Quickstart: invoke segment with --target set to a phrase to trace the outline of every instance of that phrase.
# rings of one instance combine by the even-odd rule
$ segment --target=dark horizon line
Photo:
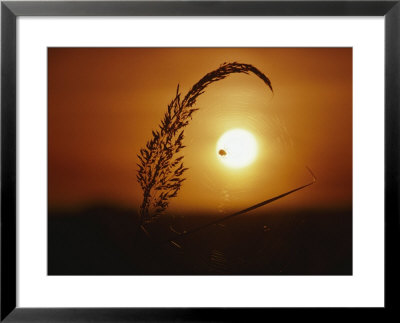
[[[130,206],[122,204],[107,202],[103,203],[99,202],[91,202],[87,203],[81,203],[69,205],[48,205],[47,211],[49,215],[55,213],[81,213],[98,210],[109,210],[131,212],[138,215],[139,209],[139,204],[136,206]],[[311,210],[339,210],[353,208],[353,203],[344,203],[338,204],[320,205],[293,206],[289,206],[274,208],[273,212],[282,211]],[[172,212],[166,212],[164,216],[170,216],[173,214],[177,215],[186,214],[202,214],[219,215],[223,216],[224,214],[205,210],[203,211],[189,210],[186,208],[181,210]],[[270,208],[266,207],[265,209],[258,208],[252,211],[266,211]]]

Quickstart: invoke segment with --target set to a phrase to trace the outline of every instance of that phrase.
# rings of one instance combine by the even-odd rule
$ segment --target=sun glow
[[[224,133],[219,139],[216,146],[216,152],[219,160],[226,166],[237,169],[242,168],[249,165],[254,161],[257,156],[258,151],[258,147],[257,142],[255,138],[251,133],[247,131],[242,129],[236,128],[237,129],[232,129]]]

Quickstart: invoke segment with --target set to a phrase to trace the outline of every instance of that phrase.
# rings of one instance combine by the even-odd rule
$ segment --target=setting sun
[[[47,47],[47,182],[45,175],[47,211],[47,275],[54,275],[263,275],[352,275],[353,271],[353,47],[212,47],[132,47],[128,48],[84,47]]]
[[[257,156],[258,149],[256,140],[254,136],[249,132],[245,130],[241,129],[233,129],[224,133],[219,139],[217,143],[216,149],[219,160],[225,165],[231,168],[242,168],[249,165],[254,161]]]

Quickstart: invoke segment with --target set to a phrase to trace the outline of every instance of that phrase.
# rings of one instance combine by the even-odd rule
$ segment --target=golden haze
[[[252,64],[270,78],[274,89],[273,95],[258,77],[250,75],[233,75],[210,86],[199,99],[196,107],[200,108],[185,131],[185,166],[189,168],[181,192],[171,202],[170,210],[197,210],[227,212],[252,205],[308,182],[310,177],[304,166],[309,166],[319,179],[316,184],[304,190],[280,200],[267,207],[282,208],[347,207],[352,203],[352,48],[116,48],[48,48],[48,198],[50,207],[64,207],[103,202],[135,207],[141,202],[141,191],[135,177],[138,151],[151,136],[151,130],[156,128],[179,83],[183,94],[203,76],[224,62],[238,62]],[[257,139],[259,152],[256,160],[250,166],[237,170],[224,167],[218,160],[215,150],[216,142],[224,132],[233,128],[242,128],[251,132]]]

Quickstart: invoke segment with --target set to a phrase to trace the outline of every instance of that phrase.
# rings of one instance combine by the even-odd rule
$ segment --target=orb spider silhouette
[[[218,153],[220,156],[226,156],[227,154],[227,152],[225,150],[221,149],[220,149]]]

